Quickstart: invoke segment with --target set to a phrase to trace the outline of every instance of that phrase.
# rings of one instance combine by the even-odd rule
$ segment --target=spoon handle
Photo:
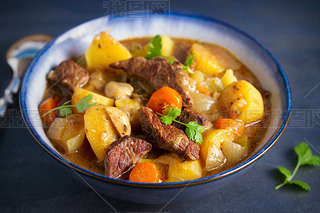
[[[37,34],[35,35],[28,36],[19,40],[12,45],[7,52],[6,56],[7,62],[11,68],[13,72],[13,78],[8,86],[5,90],[4,95],[0,100],[0,116],[4,116],[8,104],[13,102],[13,94],[18,92],[22,78],[26,69],[34,57],[48,42],[52,40],[52,36]]]
[[[17,92],[19,89],[20,84],[21,80],[17,77],[14,77],[11,81],[7,88],[5,90],[4,95],[0,100],[0,116],[3,116],[6,110],[8,102],[9,103],[13,103],[13,93],[17,93]]]

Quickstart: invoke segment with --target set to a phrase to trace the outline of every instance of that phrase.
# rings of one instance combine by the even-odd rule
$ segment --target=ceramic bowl
[[[26,72],[21,85],[20,105],[25,123],[39,145],[65,168],[97,191],[112,197],[133,202],[148,203],[166,203],[173,198],[173,202],[197,198],[211,192],[232,180],[242,173],[253,163],[266,153],[278,139],[285,127],[289,116],[291,105],[291,95],[288,80],[280,65],[271,53],[259,42],[244,32],[228,24],[213,18],[189,12],[171,10],[164,13],[149,11],[138,13],[128,13],[120,15],[105,16],[86,22],[67,31],[56,38],[44,47],[40,53],[33,60]],[[135,183],[123,180],[118,180],[94,173],[78,166],[63,158],[55,149],[47,137],[42,127],[40,118],[37,110],[46,86],[46,77],[49,71],[65,59],[82,55],[90,44],[94,36],[112,26],[110,33],[118,40],[136,37],[153,36],[157,34],[165,34],[172,37],[180,37],[218,44],[231,52],[255,74],[261,82],[263,87],[272,93],[272,105],[270,126],[260,144],[248,159],[234,167],[220,173],[200,179],[175,183],[161,183],[157,184]]]

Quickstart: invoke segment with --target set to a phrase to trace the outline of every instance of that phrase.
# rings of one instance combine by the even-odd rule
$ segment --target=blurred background
[[[164,0],[166,9],[176,9],[187,10],[218,18],[241,29],[254,37],[269,49],[278,60],[289,78],[293,99],[293,110],[288,127],[275,145],[269,152],[253,165],[249,171],[237,180],[204,197],[189,202],[164,205],[141,205],[117,200],[107,197],[103,198],[109,202],[112,208],[91,189],[73,178],[70,174],[60,169],[58,164],[36,143],[23,124],[18,105],[18,96],[15,95],[14,104],[10,105],[6,116],[0,119],[0,212],[156,212],[160,211],[167,212],[319,212],[320,203],[320,187],[319,182],[320,168],[306,167],[300,169],[296,178],[307,182],[311,187],[311,192],[305,192],[295,187],[283,187],[275,192],[274,187],[281,182],[282,178],[276,170],[276,166],[281,165],[293,171],[297,158],[292,148],[302,141],[308,142],[314,154],[320,155],[320,141],[319,137],[320,129],[320,21],[320,1],[314,0],[297,1],[291,0],[284,1],[278,0],[243,0],[239,1],[223,0],[186,0],[180,1]],[[75,0],[66,1],[50,0],[37,0],[23,1],[1,1],[0,8],[0,97],[11,79],[12,73],[5,59],[5,55],[10,45],[22,37],[33,34],[47,34],[53,36],[57,36],[70,28],[88,20],[111,13],[129,9],[149,9],[147,8],[132,8],[122,5],[129,5],[122,1],[97,0],[93,1]],[[142,0],[146,6],[152,0]]]

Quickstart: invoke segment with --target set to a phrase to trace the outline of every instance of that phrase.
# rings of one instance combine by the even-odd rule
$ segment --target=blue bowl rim
[[[265,154],[276,142],[283,132],[289,120],[292,102],[289,82],[282,68],[279,63],[269,50],[257,40],[243,31],[233,26],[218,19],[188,11],[176,10],[170,9],[172,10],[160,10],[132,11],[119,14],[106,15],[98,17],[80,24],[64,32],[55,38],[44,47],[35,57],[26,71],[21,86],[19,101],[23,119],[30,133],[42,148],[55,159],[59,162],[69,167],[69,168],[87,176],[93,178],[111,183],[135,187],[150,188],[175,188],[211,182],[231,175],[243,169],[253,163]],[[285,94],[287,106],[284,117],[279,128],[266,145],[265,145],[254,155],[234,167],[219,173],[198,179],[188,181],[168,183],[144,183],[132,182],[125,180],[121,180],[112,178],[92,172],[72,163],[61,156],[55,151],[50,148],[41,138],[39,134],[36,132],[31,123],[26,108],[26,100],[23,98],[26,97],[28,81],[35,65],[40,58],[54,43],[59,37],[83,24],[102,18],[107,18],[111,19],[118,18],[131,17],[137,15],[155,15],[159,16],[159,13],[169,13],[170,16],[177,16],[185,18],[191,18],[221,24],[243,35],[257,44],[273,59],[277,66],[277,69],[281,76],[285,86]]]

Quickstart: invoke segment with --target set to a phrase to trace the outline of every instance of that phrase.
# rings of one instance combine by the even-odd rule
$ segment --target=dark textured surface
[[[58,163],[39,147],[26,128],[0,128],[0,212],[116,212],[151,212],[161,210],[167,212],[318,212],[320,205],[320,168],[308,167],[302,168],[298,173],[296,178],[307,182],[311,187],[311,192],[304,192],[294,187],[285,187],[277,191],[273,189],[281,180],[275,169],[278,164],[293,169],[296,158],[292,148],[301,141],[306,139],[313,146],[312,151],[319,154],[316,150],[320,150],[319,129],[320,118],[316,116],[316,111],[305,111],[301,112],[312,112],[299,117],[296,110],[291,117],[291,124],[297,125],[297,121],[303,121],[304,117],[308,126],[303,128],[288,127],[274,147],[261,159],[253,165],[249,171],[237,180],[202,198],[184,203],[161,205],[143,205],[123,202],[108,197],[104,198],[115,208],[113,209],[88,187],[77,181],[69,174],[60,169]],[[320,39],[320,5],[319,1],[269,1],[253,1],[248,0],[238,1],[221,0],[217,1],[185,0],[181,2],[170,0],[170,8],[190,10],[215,17],[234,25],[250,34],[265,45],[275,56],[283,67],[290,81],[293,95],[293,109],[320,109],[320,86],[316,86],[320,83]],[[0,7],[0,25],[1,29],[0,44],[0,93],[4,89],[11,77],[11,72],[4,59],[6,51],[10,45],[18,39],[29,34],[44,33],[56,36],[71,27],[90,19],[103,15],[107,9],[103,7],[104,0],[92,1],[53,1],[37,1],[2,1]],[[15,104],[11,106],[5,121],[1,119],[1,126],[20,126],[22,121],[18,111],[18,101],[16,96]],[[314,116],[312,125],[310,114]]]

